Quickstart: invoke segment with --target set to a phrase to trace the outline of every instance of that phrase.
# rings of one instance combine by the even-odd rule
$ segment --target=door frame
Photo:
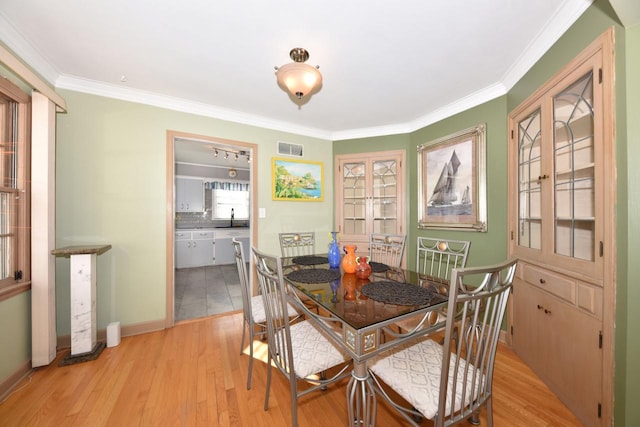
[[[258,221],[257,192],[258,160],[258,145],[251,143],[183,132],[167,130],[166,137],[166,244],[166,303],[165,328],[172,328],[175,324],[174,300],[175,290],[175,244],[174,240],[175,230],[175,144],[176,138],[187,139],[193,139],[208,142],[241,147],[249,151],[251,159],[250,174],[250,195],[251,213],[249,222],[250,226],[250,246],[256,246],[258,241]],[[253,278],[250,274],[250,285],[253,290]],[[253,262],[250,256],[250,266]]]

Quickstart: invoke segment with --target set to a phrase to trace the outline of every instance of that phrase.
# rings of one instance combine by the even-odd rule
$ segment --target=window
[[[2,78],[0,82],[0,299],[6,298],[22,291],[28,289],[30,277],[30,261],[29,257],[30,237],[29,208],[30,192],[29,184],[30,146],[29,128],[30,122],[30,97],[6,79]]]
[[[233,210],[234,219],[241,220],[245,220],[249,219],[249,191],[245,190],[228,190],[216,189],[212,191],[212,217],[215,219],[230,219]]]

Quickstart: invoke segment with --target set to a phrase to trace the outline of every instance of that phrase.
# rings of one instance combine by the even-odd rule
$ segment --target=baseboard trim
[[[22,363],[16,370],[16,371],[0,383],[0,403],[2,403],[14,390],[17,385],[26,377],[32,372],[31,359]]]
[[[508,345],[507,338],[507,332],[503,330],[501,330],[499,334],[499,341],[504,344],[507,345]]]
[[[155,321],[144,322],[136,324],[123,326],[121,328],[121,337],[133,336],[151,332],[154,332],[165,329],[165,320],[157,320]],[[62,349],[71,348],[71,339],[70,335],[65,335],[57,337],[57,349]],[[101,329],[97,331],[97,341],[106,341],[106,329]]]

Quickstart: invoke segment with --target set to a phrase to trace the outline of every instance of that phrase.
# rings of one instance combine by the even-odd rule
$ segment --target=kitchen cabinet
[[[335,226],[340,235],[340,241],[358,246],[357,254],[368,254],[370,233],[397,234],[406,234],[405,221],[405,150],[339,155],[335,156],[335,203],[336,209]]]
[[[202,178],[176,177],[176,212],[204,212],[204,182]]]
[[[513,347],[522,359],[576,415],[586,425],[600,425],[600,416],[602,397],[602,296],[602,288],[584,282],[525,263],[519,266],[519,273],[514,282],[514,320]]]
[[[180,231],[175,233],[174,242],[175,240],[175,268],[185,268],[190,266],[191,252],[191,232]]]
[[[233,248],[232,239],[235,238],[242,243],[245,257],[248,260],[251,255],[250,251],[249,236],[249,228],[245,229],[218,229],[215,233],[215,265],[231,264],[235,263],[235,253]]]
[[[175,268],[186,268],[214,265],[214,232],[210,230],[183,230],[175,232]]]
[[[515,351],[586,426],[611,425],[612,407],[614,274],[614,237],[615,233],[614,212],[615,189],[612,123],[612,34],[605,33],[509,115],[509,256],[520,259],[515,280],[509,318],[512,344]]]

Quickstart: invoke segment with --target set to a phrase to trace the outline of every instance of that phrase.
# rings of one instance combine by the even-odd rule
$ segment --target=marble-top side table
[[[71,246],[55,249],[51,253],[56,256],[70,257],[71,341],[71,353],[59,362],[61,366],[96,359],[105,347],[105,342],[97,343],[96,296],[96,272],[97,256],[111,249],[111,244],[104,245],[83,245]]]

